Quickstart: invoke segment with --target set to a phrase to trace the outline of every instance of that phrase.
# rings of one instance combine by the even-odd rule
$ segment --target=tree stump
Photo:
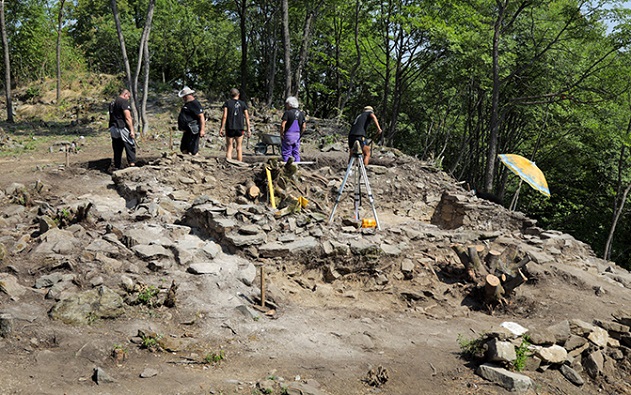
[[[485,287],[484,285],[485,293],[485,298],[487,303],[491,303],[496,304],[503,302],[503,297],[505,293],[504,289],[501,284],[500,280],[496,275],[488,274],[485,278]]]
[[[245,186],[245,194],[248,198],[253,200],[259,197],[261,192],[259,187],[252,181],[248,181]]]
[[[483,264],[481,260],[479,255],[480,247],[483,252],[485,248],[482,246],[469,246],[467,249],[469,259],[473,265],[473,268],[475,272],[476,276],[485,277],[488,273],[486,268]]]
[[[451,246],[454,251],[457,255],[464,266],[467,272],[468,277],[471,281],[475,281],[476,276],[474,268],[472,263],[467,252],[467,250],[464,246],[455,244]]]
[[[490,272],[490,273],[494,273],[499,269],[500,265],[499,259],[500,259],[501,254],[499,251],[491,249],[488,253],[485,258],[485,261]]]

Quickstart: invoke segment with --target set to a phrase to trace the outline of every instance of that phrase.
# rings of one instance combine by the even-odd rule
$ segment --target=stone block
[[[524,392],[534,387],[534,382],[527,376],[520,374],[511,372],[505,369],[488,364],[483,364],[476,369],[476,374],[488,380],[497,384],[510,391]]]
[[[498,340],[499,339],[491,339],[487,344],[487,361],[492,362],[511,362],[516,361],[517,357],[514,345],[512,343]]]

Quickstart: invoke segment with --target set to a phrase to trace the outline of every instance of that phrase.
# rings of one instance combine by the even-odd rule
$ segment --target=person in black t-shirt
[[[119,170],[122,165],[122,153],[125,149],[127,161],[130,166],[135,166],[136,158],[136,146],[134,140],[135,136],[130,104],[131,92],[125,88],[117,98],[109,104],[109,125],[114,156],[114,167]]]
[[[359,141],[362,148],[363,158],[364,165],[368,165],[371,151],[370,146],[366,144],[366,130],[372,121],[378,129],[377,137],[382,134],[382,130],[371,106],[366,106],[361,114],[357,116],[350,130],[348,139],[349,143],[349,160],[353,153],[353,148],[355,141]]]
[[[204,111],[199,101],[192,95],[196,92],[188,87],[184,87],[177,95],[183,99],[184,104],[178,116],[178,129],[183,131],[183,135],[181,140],[180,149],[183,154],[190,154],[196,156],[199,150],[199,139],[205,135],[205,120]]]
[[[251,137],[251,130],[247,104],[243,101],[239,99],[240,93],[238,89],[232,88],[230,91],[231,98],[222,105],[223,113],[219,134],[223,137],[225,128],[226,143],[227,147],[226,154],[226,159],[232,159],[233,141],[236,141],[237,159],[242,162],[242,143],[244,134],[247,129],[248,137]]]

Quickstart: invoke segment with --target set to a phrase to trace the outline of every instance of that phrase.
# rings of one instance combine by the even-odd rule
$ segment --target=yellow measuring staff
[[[274,193],[274,188],[272,180],[271,173],[269,166],[265,167],[268,183],[268,189],[270,197],[270,201],[272,208],[276,208]]]

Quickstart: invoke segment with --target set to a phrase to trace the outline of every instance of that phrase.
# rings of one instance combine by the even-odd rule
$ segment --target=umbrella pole
[[[509,209],[510,211],[514,211],[516,208],[517,203],[519,196],[520,191],[523,181],[521,178],[517,189],[512,199]]]

